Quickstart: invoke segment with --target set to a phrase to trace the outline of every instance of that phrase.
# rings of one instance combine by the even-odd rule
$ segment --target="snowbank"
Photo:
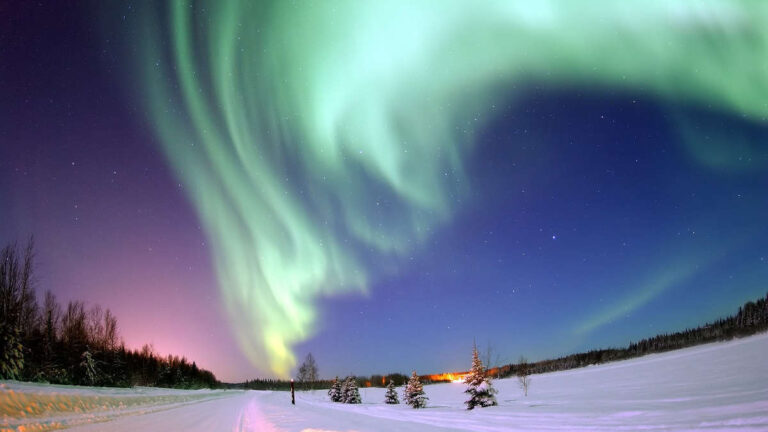
[[[74,430],[103,431],[338,431],[426,431],[453,430],[486,431],[607,431],[652,430],[656,431],[713,430],[767,431],[768,424],[768,333],[743,339],[707,345],[592,367],[533,376],[528,397],[524,397],[516,379],[494,380],[499,406],[464,410],[465,384],[453,383],[424,386],[430,402],[427,409],[416,410],[404,405],[384,405],[384,389],[362,388],[362,405],[346,405],[329,402],[325,391],[298,392],[295,406],[290,405],[290,394],[285,392],[235,391],[180,391],[160,389],[101,389],[0,382],[0,409],[4,429],[44,430],[75,426]]]

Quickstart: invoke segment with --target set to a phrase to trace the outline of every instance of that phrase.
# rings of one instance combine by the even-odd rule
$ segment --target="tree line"
[[[265,390],[290,390],[291,380],[279,379],[256,378],[239,383],[224,384],[227,388],[236,389]],[[382,375],[377,374],[369,376],[352,376],[355,382],[358,387],[377,387],[382,388],[386,387],[388,382],[392,381],[399,382],[404,382],[409,379],[406,375],[399,373],[390,373],[392,374]],[[329,389],[334,380],[323,379],[319,379],[311,381],[303,381],[296,379],[296,385],[299,390],[322,389]]]
[[[98,304],[88,307],[82,301],[70,301],[63,307],[49,290],[39,303],[33,284],[33,243],[31,239],[24,249],[9,244],[0,251],[0,378],[61,384],[126,387],[135,385],[177,388],[213,388],[219,385],[213,373],[200,368],[185,358],[171,355],[161,356],[155,352],[151,345],[146,345],[139,350],[127,349],[119,336],[117,319],[109,309],[103,310]]]
[[[336,383],[343,385],[338,379],[338,377],[332,380],[324,380],[319,378],[318,366],[313,355],[310,352],[297,370],[297,374],[295,380],[296,387],[300,390],[311,390],[316,388],[325,389],[329,389]],[[364,387],[385,387],[389,381],[404,382],[409,378],[404,375],[399,373],[392,373],[387,375],[355,376],[349,376],[345,378],[344,383],[354,381],[355,388]],[[262,390],[290,390],[292,381],[283,379],[253,379],[240,383],[230,384],[226,384],[227,388],[239,389]]]
[[[735,314],[698,327],[672,333],[658,335],[635,342],[630,342],[627,347],[602,349],[568,355],[560,358],[543,360],[531,363],[523,362],[498,367],[490,371],[499,377],[519,376],[524,370],[526,374],[536,374],[570,369],[608,362],[628,359],[654,353],[659,353],[693,346],[706,343],[729,340],[733,338],[747,336],[768,330],[768,293],[766,296],[755,301],[750,301],[741,306]]]
[[[745,303],[735,314],[695,328],[669,334],[662,334],[636,342],[631,342],[626,348],[616,348],[600,349],[530,363],[524,356],[518,362],[486,369],[487,375],[498,378],[517,377],[524,394],[527,395],[531,380],[530,375],[576,368],[613,361],[623,360],[648,354],[668,351],[706,343],[746,336],[768,330],[768,293],[766,297]],[[315,359],[310,354],[300,368],[297,377],[299,387],[304,389],[319,388],[330,389],[335,380],[318,380]],[[400,373],[391,373],[386,375],[356,376],[352,377],[357,387],[388,387],[388,382],[404,383],[410,378]],[[291,382],[287,380],[271,379],[255,379],[240,383],[227,385],[232,388],[241,388],[259,390],[289,390]],[[451,380],[437,378],[433,375],[424,375],[419,377],[422,384],[447,382]],[[484,363],[490,363],[492,356],[489,348]]]

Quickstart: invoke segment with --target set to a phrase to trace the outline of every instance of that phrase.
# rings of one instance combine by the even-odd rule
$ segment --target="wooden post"
[[[290,383],[291,393],[291,401],[294,406],[295,404],[294,385],[294,381],[292,378],[291,380],[291,385]]]

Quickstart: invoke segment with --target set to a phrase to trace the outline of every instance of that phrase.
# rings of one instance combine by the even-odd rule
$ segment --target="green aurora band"
[[[429,1],[224,1],[173,1],[159,8],[145,7],[141,12],[138,84],[152,123],[167,156],[198,212],[210,241],[223,301],[242,350],[259,370],[285,378],[296,363],[292,348],[312,335],[318,325],[317,298],[344,292],[361,292],[449,219],[462,193],[471,186],[464,174],[463,160],[472,147],[473,135],[495,116],[495,104],[506,104],[531,83],[553,87],[611,88],[650,95],[672,106],[701,106],[763,125],[768,113],[768,1],[627,0],[623,1]],[[695,134],[689,135],[687,145],[694,159],[714,168],[740,169],[727,143],[697,144]],[[738,148],[740,156],[751,149],[749,142]]]

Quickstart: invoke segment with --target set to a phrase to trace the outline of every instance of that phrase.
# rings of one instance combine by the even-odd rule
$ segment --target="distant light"
[[[552,239],[555,240],[556,240],[556,235],[552,235]]]

